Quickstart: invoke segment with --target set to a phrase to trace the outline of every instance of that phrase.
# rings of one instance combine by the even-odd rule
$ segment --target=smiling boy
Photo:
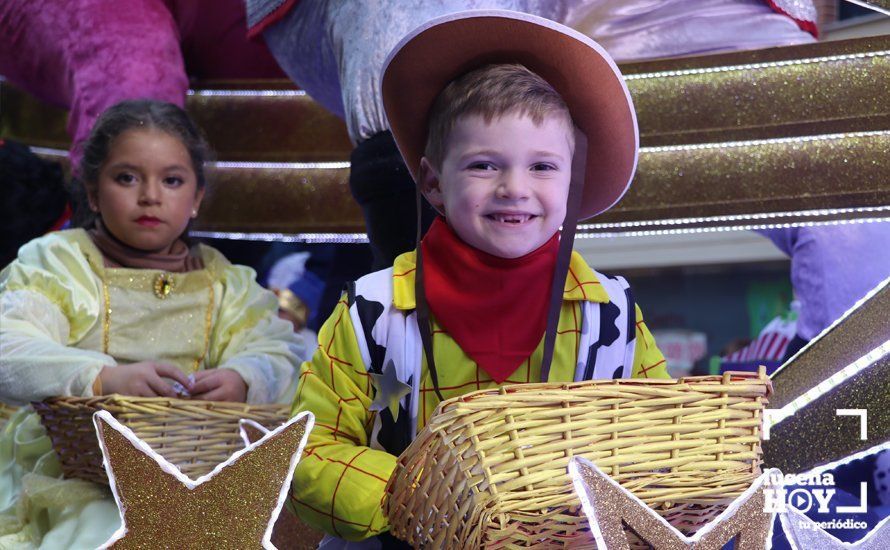
[[[575,216],[590,217],[612,206],[627,189],[636,164],[638,135],[630,98],[618,72],[601,48],[584,36],[549,21],[513,12],[465,12],[430,22],[406,37],[391,55],[383,77],[384,102],[397,144],[422,193],[441,214],[415,251],[398,257],[393,268],[370,274],[353,284],[319,334],[319,347],[311,362],[304,363],[293,412],[313,411],[317,421],[294,477],[295,508],[304,521],[342,539],[359,540],[382,533],[389,527],[382,509],[385,487],[399,455],[426,424],[441,400],[500,385],[543,381],[558,382],[619,377],[667,377],[664,362],[624,279],[596,273],[571,248],[571,232],[560,241],[560,225],[574,230]]]

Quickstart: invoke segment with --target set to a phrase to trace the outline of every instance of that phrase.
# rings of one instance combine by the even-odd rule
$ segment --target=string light
[[[890,206],[870,206],[868,207],[836,208],[832,209],[818,209],[801,211],[769,212],[761,213],[682,218],[658,220],[651,220],[590,224],[582,224],[578,225],[578,230],[590,230],[614,228],[639,227],[666,225],[686,225],[694,223],[707,223],[728,222],[749,220],[781,218],[791,216],[802,217],[831,216],[864,213],[877,213],[890,211]]]
[[[681,235],[745,231],[784,228],[829,226],[869,223],[890,222],[890,217],[880,217],[876,218],[865,218],[817,221],[801,221],[778,223],[750,224],[731,226],[705,227],[696,227],[634,231],[606,232],[583,232],[580,228],[575,239],[596,239],[624,237],[660,236],[671,235]]]
[[[220,239],[250,241],[277,242],[329,243],[350,244],[369,242],[366,233],[298,233],[294,234],[278,233],[258,233],[236,232],[204,231],[189,231],[190,235],[197,238]]]
[[[890,51],[884,50],[882,51],[824,56],[811,58],[766,62],[752,63],[736,65],[705,68],[694,68],[679,70],[624,75],[626,81],[662,78],[715,73],[741,71],[745,71],[802,65],[837,62],[880,57],[890,55]]]
[[[875,4],[877,2],[867,2],[859,0],[846,0],[849,2],[857,5],[871,10],[876,11],[885,15],[890,16],[890,10]]]
[[[871,351],[832,375],[770,415],[770,425],[771,429],[803,408],[848,380],[855,375],[867,369],[890,353],[890,341],[889,339]]]
[[[222,90],[200,89],[201,90],[190,89],[186,94],[190,96],[207,97],[300,97],[307,96],[307,93],[303,90],[284,89],[280,90]]]
[[[222,161],[207,162],[205,166],[216,169],[249,169],[272,170],[341,170],[350,168],[350,162],[346,161],[332,162],[244,162]]]
[[[851,138],[870,137],[881,137],[890,135],[890,130],[877,130],[873,131],[865,131],[788,137],[720,142],[647,147],[640,147],[640,153],[655,153],[713,149],[724,149],[755,146],[796,143],[805,143],[819,141],[828,141]]]

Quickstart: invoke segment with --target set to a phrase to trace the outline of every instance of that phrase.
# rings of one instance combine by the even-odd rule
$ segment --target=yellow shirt
[[[348,300],[345,295],[319,333],[319,345],[312,360],[303,364],[292,414],[309,410],[317,417],[304,454],[296,469],[293,483],[296,511],[305,522],[330,534],[349,540],[359,540],[389,529],[382,510],[385,485],[395,467],[396,457],[380,449],[373,433],[378,413],[370,410],[376,392],[359,338],[366,341],[378,327],[363,326],[363,330],[356,331]],[[594,271],[574,252],[566,282],[550,376],[550,382],[566,382],[575,380],[585,303],[609,303],[609,296]],[[469,392],[499,387],[433,319],[433,347],[441,392],[446,400]],[[392,280],[391,304],[379,304],[380,318],[390,315],[411,316],[415,307],[414,280],[416,254],[412,252],[398,257],[393,268],[370,276],[386,273]],[[635,307],[635,344],[632,377],[668,378],[664,360],[644,322],[639,308]],[[439,403],[426,364],[422,357],[415,424],[418,431],[425,425]],[[529,359],[512,374],[504,384],[539,382],[543,341]],[[402,410],[398,422],[406,422],[406,411]]]

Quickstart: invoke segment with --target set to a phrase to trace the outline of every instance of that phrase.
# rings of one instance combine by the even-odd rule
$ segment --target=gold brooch
[[[158,299],[166,299],[172,291],[174,287],[174,281],[171,275],[166,273],[161,273],[155,278],[154,285],[154,293]]]

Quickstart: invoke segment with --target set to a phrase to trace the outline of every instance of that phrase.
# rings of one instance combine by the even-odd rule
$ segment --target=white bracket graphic
[[[865,513],[868,511],[867,500],[867,482],[860,482],[860,504],[857,506],[838,506],[836,510],[839,513]]]
[[[764,441],[770,440],[770,432],[771,428],[780,422],[794,414],[797,410],[790,410],[786,407],[779,409],[763,409],[763,421],[762,428]],[[867,441],[867,417],[868,413],[867,409],[836,409],[836,416],[860,416],[860,440]]]
[[[836,409],[836,416],[860,416],[860,440],[867,440],[867,409]]]

